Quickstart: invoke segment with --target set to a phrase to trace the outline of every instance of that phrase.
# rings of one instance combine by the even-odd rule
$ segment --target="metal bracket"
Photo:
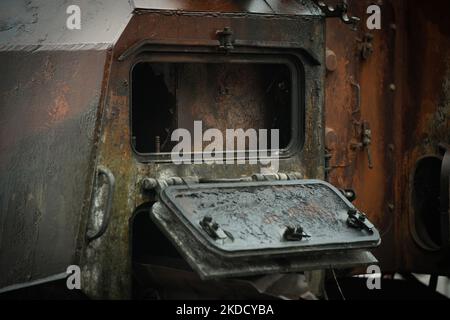
[[[349,16],[348,13],[348,5],[347,0],[344,0],[338,4],[334,7],[330,6],[326,4],[322,1],[315,0],[316,5],[319,7],[326,16],[327,17],[336,18],[340,18],[343,23],[348,24],[355,25],[360,22],[360,18],[353,16]]]
[[[226,27],[222,30],[218,30],[216,33],[217,37],[218,35],[219,45],[219,49],[228,52],[234,49],[234,36],[233,38],[234,33],[230,27]]]
[[[349,209],[347,223],[350,227],[358,229],[365,230],[370,233],[372,234],[375,227],[374,226],[367,218],[366,215],[359,211],[355,209]]]
[[[372,131],[368,122],[363,122],[361,126],[361,142],[351,144],[351,148],[354,150],[362,150],[360,151],[366,150],[368,159],[368,163],[369,169],[373,169],[374,168],[372,155],[371,149],[372,141]]]

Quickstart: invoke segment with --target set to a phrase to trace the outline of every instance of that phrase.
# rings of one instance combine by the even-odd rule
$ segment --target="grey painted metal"
[[[131,18],[133,9],[128,1],[90,0],[63,1],[59,0],[1,0],[0,5],[0,51],[9,50],[23,50],[30,51],[50,49],[81,50],[97,49],[101,50],[109,47],[116,42]],[[79,5],[81,12],[81,30],[69,30],[66,23],[69,16],[66,9],[71,5]]]
[[[40,279],[52,279],[57,275],[64,273],[69,265],[77,264],[84,237],[84,226],[93,184],[98,123],[105,86],[105,70],[109,65],[107,48],[112,48],[131,18],[133,9],[128,1],[87,0],[73,1],[45,0],[2,0],[0,7],[0,108],[0,288],[13,288],[31,285]],[[81,30],[68,30],[66,23],[69,16],[66,10],[71,5],[78,5],[81,10]]]
[[[77,263],[79,230],[83,225],[83,216],[88,210],[94,172],[97,116],[101,102],[103,78],[107,55],[104,51],[52,51],[20,52],[14,51],[0,52],[0,72],[2,76],[0,80],[0,271],[0,288],[20,283],[26,283],[66,271],[68,266]]]

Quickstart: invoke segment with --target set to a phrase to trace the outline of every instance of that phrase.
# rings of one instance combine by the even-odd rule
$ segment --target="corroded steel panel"
[[[382,1],[382,30],[368,30],[364,22],[367,18],[366,9],[372,1],[351,1],[349,11],[363,19],[356,31],[336,20],[327,20],[327,41],[329,69],[326,80],[326,133],[327,147],[331,157],[329,178],[332,183],[340,187],[354,189],[358,197],[356,204],[371,217],[380,229],[383,241],[381,247],[375,252],[386,272],[400,270],[429,273],[448,273],[448,252],[440,250],[427,250],[416,235],[413,189],[414,175],[419,159],[428,156],[440,156],[438,144],[450,142],[448,98],[449,68],[449,26],[443,13],[449,11],[449,2],[437,0],[432,2],[410,1]],[[366,150],[351,148],[354,144],[360,142],[361,132],[361,123],[369,123],[372,135],[371,153],[374,168],[370,168]],[[373,53],[363,58],[361,50],[367,38],[366,33],[371,34]]]

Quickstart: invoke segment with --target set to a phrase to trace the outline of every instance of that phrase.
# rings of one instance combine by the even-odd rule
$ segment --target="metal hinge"
[[[263,174],[255,174],[250,177],[245,177],[233,179],[221,179],[199,178],[194,176],[186,177],[173,177],[165,179],[146,178],[142,179],[141,184],[142,191],[147,192],[154,190],[159,191],[164,189],[169,186],[176,185],[192,184],[205,183],[237,183],[241,182],[264,181],[279,181],[298,180],[303,178],[302,174],[295,172],[291,173]]]
[[[219,49],[223,51],[228,52],[234,49],[234,33],[230,27],[226,27],[222,30],[220,30],[216,31],[216,35],[218,36],[219,44]]]
[[[328,5],[322,1],[315,0],[316,5],[319,7],[326,16],[327,17],[333,17],[340,18],[343,23],[348,24],[355,25],[360,22],[360,18],[353,16],[349,16],[348,13],[348,5],[347,0],[343,0],[343,1],[339,3],[334,7]]]

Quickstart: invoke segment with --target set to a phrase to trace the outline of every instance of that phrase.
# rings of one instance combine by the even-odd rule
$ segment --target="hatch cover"
[[[308,270],[333,266],[347,267],[376,262],[375,258],[364,249],[376,247],[380,242],[380,234],[364,214],[358,211],[337,189],[326,182],[315,180],[289,181],[213,184],[203,184],[172,186],[160,191],[161,203],[157,203],[152,209],[152,219],[174,244],[191,265],[204,278],[272,272]]]

